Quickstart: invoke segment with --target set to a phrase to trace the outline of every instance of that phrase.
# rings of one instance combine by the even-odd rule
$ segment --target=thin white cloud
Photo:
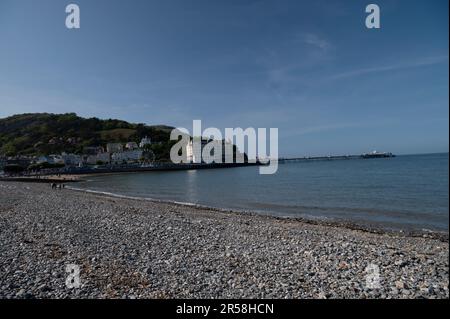
[[[299,41],[308,45],[319,49],[325,51],[331,48],[331,43],[325,39],[313,33],[301,33],[299,37]]]
[[[448,61],[449,56],[436,56],[434,57],[429,57],[414,61],[410,62],[395,64],[396,65],[379,66],[367,68],[363,68],[341,73],[331,76],[330,79],[334,80],[353,77],[362,76],[368,74],[399,70],[413,68],[438,64]]]

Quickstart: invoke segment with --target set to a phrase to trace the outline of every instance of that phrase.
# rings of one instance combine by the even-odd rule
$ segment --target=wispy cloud
[[[333,59],[333,46],[331,42],[325,38],[313,32],[304,32],[294,34],[284,43],[284,47],[288,47],[291,49],[280,52],[274,48],[267,49],[264,56],[259,59],[266,75],[268,80],[269,86],[273,88],[279,88],[287,84],[296,86],[300,84],[304,85],[310,79],[304,76],[303,70],[309,70]]]
[[[380,66],[365,68],[357,69],[337,74],[331,76],[330,79],[334,80],[353,77],[362,76],[368,74],[400,70],[432,65],[443,63],[449,60],[449,56],[435,56],[433,57],[429,57],[409,62],[402,63],[391,65]]]
[[[323,51],[326,51],[331,48],[331,44],[329,41],[322,37],[314,33],[303,33],[298,36],[298,41],[299,41],[305,44],[319,49]]]

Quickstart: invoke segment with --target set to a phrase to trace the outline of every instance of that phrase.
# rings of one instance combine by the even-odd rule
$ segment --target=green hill
[[[34,113],[32,114],[22,114],[0,119],[0,155],[46,155],[64,152],[73,153],[81,153],[84,147],[91,146],[103,146],[111,142],[124,142],[132,141],[139,142],[142,137],[147,136],[160,145],[155,145],[157,157],[164,159],[169,153],[171,143],[169,139],[172,127],[164,126],[150,126],[143,124],[135,124],[113,119],[103,120],[96,118],[81,118],[74,113],[60,114]]]

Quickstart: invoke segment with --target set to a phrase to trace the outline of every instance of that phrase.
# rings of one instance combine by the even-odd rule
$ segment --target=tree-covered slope
[[[104,146],[110,142],[124,142],[132,141],[139,142],[142,137],[147,136],[155,142],[161,142],[159,148],[170,149],[169,136],[172,128],[167,126],[149,126],[142,124],[135,124],[113,119],[103,120],[96,118],[81,118],[74,113],[60,114],[35,113],[31,114],[22,114],[0,119],[0,155],[43,155],[64,152],[82,153],[83,147],[90,146]]]

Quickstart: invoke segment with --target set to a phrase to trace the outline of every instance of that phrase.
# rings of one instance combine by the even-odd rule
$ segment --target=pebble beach
[[[398,233],[371,232],[347,227],[220,210],[156,201],[121,198],[66,189],[52,190],[48,183],[0,182],[0,298],[16,299],[53,298],[309,298],[449,298],[449,255],[448,236],[414,236]],[[78,265],[80,272],[80,286],[76,288],[66,286],[67,265]]]

